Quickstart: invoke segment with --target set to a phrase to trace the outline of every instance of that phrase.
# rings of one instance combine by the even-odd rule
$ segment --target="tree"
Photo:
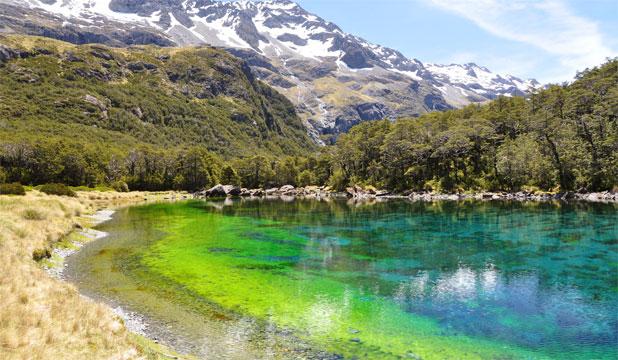
[[[223,168],[221,176],[221,181],[223,184],[230,185],[240,186],[241,184],[241,180],[235,169],[231,166],[227,165]]]
[[[181,153],[178,160],[179,168],[178,174],[182,176],[175,179],[183,181],[182,189],[193,191],[212,186],[219,181],[220,166],[216,158],[210,153],[202,147],[193,147]]]
[[[316,185],[316,178],[312,171],[308,170],[304,170],[298,174],[297,185],[303,187],[312,185]]]

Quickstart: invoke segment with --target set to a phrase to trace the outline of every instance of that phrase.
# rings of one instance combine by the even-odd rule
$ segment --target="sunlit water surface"
[[[226,351],[222,357],[284,357],[278,337],[290,337],[334,357],[438,359],[616,359],[618,355],[618,206],[605,204],[572,204],[485,202],[423,202],[391,201],[374,204],[355,204],[344,201],[232,201],[222,202],[195,201],[134,207],[122,210],[100,229],[111,233],[108,239],[89,245],[69,263],[74,279],[84,291],[150,314],[154,320],[165,311],[185,316],[188,320],[179,322],[180,315],[168,315],[166,331],[194,333],[207,331],[195,324],[203,323],[218,330],[188,338],[190,342],[204,341],[203,346],[186,347],[204,357]],[[259,338],[260,355],[246,355],[252,338]],[[237,353],[216,347],[244,349]]]

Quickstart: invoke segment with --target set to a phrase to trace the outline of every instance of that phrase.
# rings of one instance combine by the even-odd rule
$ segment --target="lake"
[[[441,359],[616,359],[618,355],[618,205],[612,204],[487,201],[445,202],[415,202],[396,200],[374,203],[356,203],[343,200],[320,201],[316,200],[226,200],[151,204],[122,209],[97,229],[110,233],[107,238],[90,243],[68,260],[66,274],[85,294],[143,315],[148,326],[143,332],[183,351],[210,358]]]

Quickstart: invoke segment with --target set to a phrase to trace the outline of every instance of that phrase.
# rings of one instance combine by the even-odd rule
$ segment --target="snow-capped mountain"
[[[38,18],[49,16],[57,20],[51,26],[49,20],[36,22],[36,26],[31,26],[19,16],[0,16],[0,26],[18,31],[60,38],[67,37],[72,41],[136,44],[145,43],[188,45],[208,44],[227,48],[232,53],[247,60],[259,77],[283,93],[296,104],[310,131],[316,140],[325,134],[336,134],[361,121],[400,116],[414,116],[428,111],[445,109],[488,100],[500,95],[521,95],[538,83],[533,80],[522,80],[510,75],[501,76],[475,64],[453,65],[424,64],[418,60],[408,58],[398,51],[368,42],[344,31],[334,24],[308,12],[292,1],[284,0],[250,1],[246,0],[227,2],[208,0],[0,0],[7,9],[28,8],[29,17]],[[91,36],[67,36],[66,34],[88,34]],[[134,38],[127,34],[138,33]]]

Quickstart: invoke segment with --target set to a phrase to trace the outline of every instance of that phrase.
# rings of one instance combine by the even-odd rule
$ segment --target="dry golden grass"
[[[134,336],[127,331],[121,321],[107,307],[82,297],[73,285],[51,278],[33,259],[33,251],[51,247],[73,229],[79,221],[85,222],[81,215],[92,213],[100,208],[139,202],[158,195],[142,193],[120,193],[80,192],[78,198],[72,198],[46,195],[36,191],[29,191],[26,196],[0,196],[0,359],[127,359],[160,357],[136,343]]]

